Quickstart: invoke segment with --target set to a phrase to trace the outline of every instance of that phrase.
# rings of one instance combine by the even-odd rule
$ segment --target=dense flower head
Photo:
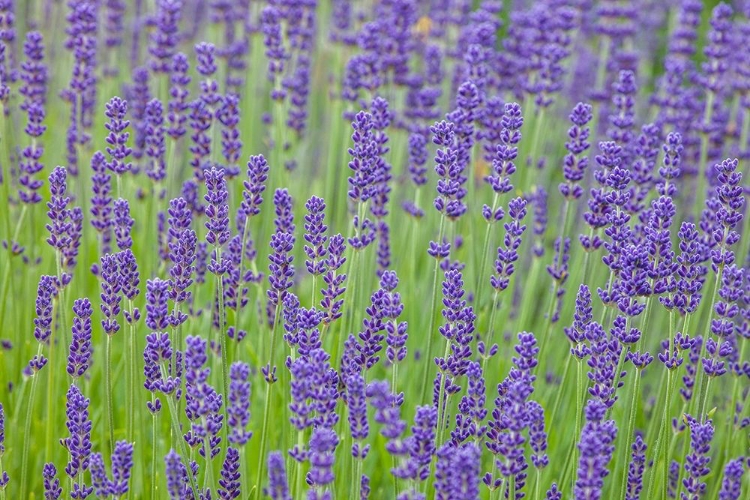
[[[231,430],[228,439],[229,443],[241,446],[247,443],[252,436],[252,432],[247,431],[246,428],[250,418],[250,383],[248,380],[250,373],[249,366],[243,362],[237,361],[230,366],[230,379],[227,412],[228,419],[227,422]]]
[[[51,198],[47,205],[48,210],[47,215],[50,220],[48,224],[45,226],[49,233],[47,243],[57,251],[62,251],[69,243],[69,214],[67,206],[70,202],[70,197],[66,195],[67,183],[67,171],[64,167],[58,166],[52,172],[49,177],[49,181]]]
[[[568,152],[563,161],[563,174],[566,182],[559,185],[560,192],[566,199],[579,199],[583,193],[583,188],[580,184],[584,177],[588,164],[588,156],[583,154],[590,148],[589,138],[590,134],[589,123],[593,117],[591,105],[578,102],[569,116],[572,125],[568,130],[568,140],[565,145]]]
[[[57,477],[57,470],[53,463],[46,463],[43,468],[42,476],[43,478],[44,495],[45,500],[57,500],[62,494],[62,490],[59,479]]]
[[[223,170],[213,167],[209,170],[205,171],[205,180],[207,192],[204,198],[207,203],[206,209],[206,213],[208,220],[205,224],[208,231],[206,241],[210,244],[218,247],[224,245],[229,239],[230,234],[228,212],[228,196],[227,185]],[[216,270],[211,272],[222,273],[215,265]]]
[[[28,111],[31,104],[36,104],[40,106],[44,106],[46,102],[48,71],[47,66],[44,62],[44,48],[43,35],[37,31],[29,31],[26,35],[23,45],[23,49],[26,59],[21,65],[20,79],[24,82],[18,92],[26,98],[19,108]]]
[[[52,334],[53,312],[53,300],[58,294],[56,277],[44,275],[40,277],[38,285],[35,305],[36,309],[36,317],[34,320],[34,336],[38,342],[45,344],[49,343],[49,339]]]
[[[705,492],[707,484],[703,482],[703,477],[710,473],[710,469],[708,465],[712,459],[708,456],[714,433],[714,429],[712,421],[708,420],[703,423],[688,415],[687,419],[690,431],[690,453],[687,455],[684,466],[686,472],[686,476],[682,482],[689,498],[698,498]]]
[[[156,3],[156,29],[152,33],[149,48],[149,52],[152,58],[151,65],[151,69],[157,73],[168,73],[174,70],[173,57],[179,42],[179,25],[183,4],[181,0],[158,0]]]
[[[107,103],[105,115],[109,121],[104,125],[108,132],[106,139],[108,145],[106,151],[110,156],[110,161],[106,164],[108,169],[117,175],[121,175],[131,170],[131,163],[127,161],[128,158],[133,151],[127,144],[131,133],[126,131],[131,122],[125,118],[128,111],[128,102],[116,96]]]
[[[305,207],[307,211],[304,227],[305,231],[304,238],[306,242],[304,250],[308,258],[305,262],[306,267],[309,273],[315,275],[319,275],[325,272],[325,257],[327,252],[326,245],[328,238],[325,234],[328,228],[324,223],[326,205],[323,199],[315,196],[313,196],[306,202]]]
[[[614,442],[617,432],[617,428],[613,420],[605,420],[606,406],[595,399],[590,399],[587,404],[585,410],[585,416],[586,422],[583,428],[578,446],[580,454],[577,477],[574,488],[576,497],[597,499],[601,497],[605,477],[609,474],[608,465],[614,451]]]
[[[490,284],[496,291],[501,291],[506,289],[515,270],[515,262],[519,259],[518,250],[521,244],[521,237],[526,229],[526,224],[521,224],[527,213],[526,207],[527,203],[526,199],[519,197],[510,201],[508,207],[508,213],[510,220],[504,224],[505,234],[503,242],[503,246],[497,247],[497,257],[495,263],[495,273],[490,278]]]
[[[91,315],[93,314],[93,310],[90,300],[85,298],[75,300],[73,307],[74,316],[72,330],[72,339],[69,350],[67,369],[67,373],[75,378],[82,377],[89,367],[92,350],[91,338],[92,334]]]
[[[251,156],[247,164],[247,179],[243,181],[243,199],[240,206],[246,217],[251,217],[260,214],[260,206],[263,201],[262,195],[266,188],[266,182],[268,177],[269,167],[265,158],[261,155]]]
[[[62,439],[61,444],[68,450],[69,458],[65,471],[70,478],[75,479],[81,474],[88,469],[91,452],[91,437],[92,423],[89,417],[89,408],[90,400],[84,396],[76,385],[71,385],[67,393],[66,404],[66,426],[69,433],[69,437]]]
[[[271,452],[268,457],[268,469],[269,479],[268,486],[264,492],[274,500],[291,500],[288,484],[285,466],[283,455],[279,452]]]

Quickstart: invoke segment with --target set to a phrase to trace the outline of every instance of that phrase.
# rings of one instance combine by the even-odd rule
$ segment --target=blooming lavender
[[[67,373],[76,379],[82,377],[90,366],[90,361],[92,353],[92,332],[91,317],[93,310],[91,303],[87,298],[78,299],[74,302],[73,311],[75,315],[72,328],[72,339],[69,350],[67,369]]]
[[[68,476],[75,481],[71,493],[72,498],[84,499],[93,492],[93,487],[88,487],[79,478],[89,467],[91,452],[91,437],[92,423],[89,417],[89,406],[90,402],[75,385],[71,385],[67,393],[66,410],[66,426],[69,433],[69,437],[62,439],[61,443],[66,449],[69,455],[69,459],[65,471]]]
[[[110,155],[110,161],[106,164],[108,169],[118,176],[120,176],[131,169],[131,164],[127,161],[133,150],[127,145],[130,135],[126,130],[130,125],[130,121],[125,118],[128,108],[128,102],[118,97],[114,97],[107,103],[105,115],[109,120],[104,127],[109,131],[106,140],[108,146],[105,151]]]

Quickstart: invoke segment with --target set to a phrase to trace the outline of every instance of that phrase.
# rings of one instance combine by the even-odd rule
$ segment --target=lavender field
[[[750,499],[750,219],[747,215],[750,154],[750,1],[638,0],[0,0],[0,500],[108,499],[647,500]]]

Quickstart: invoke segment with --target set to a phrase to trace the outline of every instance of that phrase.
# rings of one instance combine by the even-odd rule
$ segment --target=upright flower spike
[[[156,28],[151,35],[151,42],[148,49],[151,59],[150,68],[157,74],[161,73],[168,74],[175,69],[173,57],[179,44],[179,25],[183,4],[181,0],[157,0],[156,5]]]
[[[67,393],[66,412],[67,419],[66,424],[69,433],[69,437],[62,439],[61,444],[68,450],[69,458],[65,472],[75,483],[70,497],[84,499],[93,492],[93,487],[87,487],[85,483],[79,480],[79,476],[89,469],[89,464],[91,453],[91,437],[92,423],[89,417],[89,408],[90,400],[85,398],[77,386],[71,385]]]
[[[103,6],[105,11],[104,18],[105,47],[110,52],[105,56],[107,61],[103,71],[105,76],[116,77],[119,73],[118,67],[112,63],[111,57],[116,57],[116,51],[122,45],[124,26],[124,18],[126,7],[125,3],[121,0],[108,0]]]
[[[23,46],[25,61],[21,64],[20,79],[24,82],[19,89],[19,93],[24,96],[24,101],[19,108],[27,111],[31,105],[35,103],[43,108],[46,103],[48,72],[47,66],[44,62],[44,48],[43,35],[37,31],[29,31],[26,35]]]
[[[190,429],[184,436],[186,443],[193,448],[198,448],[199,454],[206,459],[207,465],[220,452],[221,432],[224,416],[222,412],[223,401],[221,396],[208,382],[210,369],[205,366],[207,361],[206,350],[207,342],[201,338],[196,336],[189,336],[185,339],[186,349],[184,354],[185,366],[185,397],[186,405],[185,412],[190,422]]]
[[[69,245],[69,214],[67,206],[71,199],[66,195],[67,183],[66,185],[67,171],[64,167],[59,166],[54,169],[49,178],[51,198],[47,205],[48,210],[47,215],[51,221],[45,226],[49,233],[47,243],[54,248],[60,258],[60,252]]]
[[[306,202],[305,207],[307,211],[304,225],[305,231],[304,238],[306,243],[304,250],[308,258],[305,262],[306,268],[311,275],[316,276],[323,274],[326,270],[325,265],[325,257],[327,253],[326,245],[328,238],[326,234],[328,227],[324,223],[326,206],[323,199],[315,196],[313,196]]]
[[[146,134],[146,154],[148,161],[146,168],[146,174],[153,182],[161,182],[166,176],[165,151],[166,153],[164,118],[164,109],[161,101],[157,99],[153,99],[148,102],[145,110],[147,127]],[[163,193],[156,193],[160,198]]]
[[[75,379],[81,378],[89,367],[92,353],[91,337],[92,333],[91,316],[93,312],[92,306],[88,298],[77,299],[74,303],[73,310],[75,315],[72,328],[72,339],[69,351],[67,369],[67,373]]]
[[[34,336],[40,344],[49,344],[49,340],[52,334],[53,312],[53,300],[57,295],[58,292],[56,284],[56,277],[44,275],[41,276],[38,284],[36,300],[36,317],[34,320]]]
[[[45,116],[45,111],[41,104],[32,101],[27,108],[28,119],[24,131],[31,139],[31,144],[27,145],[21,152],[21,158],[19,162],[18,195],[22,203],[29,205],[35,204],[43,201],[38,191],[43,186],[43,181],[34,177],[45,167],[40,161],[44,150],[38,139],[46,132],[46,127],[43,123]]]
[[[204,198],[207,203],[206,212],[208,219],[205,224],[207,231],[206,241],[217,249],[217,255],[213,256],[208,271],[220,276],[226,272],[226,263],[219,258],[218,251],[228,241],[230,236],[228,210],[228,191],[223,169],[212,168],[205,171],[205,180],[207,192]]]
[[[228,447],[226,456],[221,469],[221,479],[219,479],[219,484],[218,495],[220,499],[227,500],[232,500],[239,497],[241,493],[240,488],[240,456],[239,451],[232,447]]]
[[[122,298],[121,292],[122,288],[122,284],[120,279],[119,264],[117,255],[108,254],[101,257],[101,301],[100,308],[104,316],[102,320],[102,327],[107,335],[113,335],[119,331],[120,327],[117,318],[120,312],[120,306]]]
[[[351,437],[354,441],[351,450],[352,456],[356,459],[364,460],[370,449],[370,444],[363,444],[363,440],[367,439],[369,432],[369,424],[367,416],[366,395],[366,385],[363,376],[359,373],[355,373],[346,378],[346,402],[348,409],[348,420]]]
[[[261,155],[251,156],[247,164],[247,179],[243,181],[243,189],[242,193],[243,199],[240,204],[240,208],[247,220],[248,219],[260,213],[260,207],[263,201],[262,195],[266,188],[266,182],[268,178],[269,167],[265,158]]]
[[[340,441],[333,430],[322,428],[318,428],[313,431],[310,441],[310,458],[311,470],[307,474],[306,479],[312,490],[307,497],[311,500],[321,500],[329,498],[328,491],[329,485],[334,482],[333,466],[335,458],[334,451]]]
[[[712,459],[708,455],[713,437],[714,433],[714,427],[710,419],[703,423],[688,415],[687,420],[690,430],[690,452],[685,459],[684,469],[688,475],[683,479],[682,484],[690,498],[698,498],[704,494],[707,486],[703,478],[710,473],[710,469],[708,465]]]
[[[182,53],[177,53],[172,57],[171,66],[169,100],[167,106],[167,114],[166,118],[167,124],[166,132],[175,142],[186,133],[185,124],[188,118],[186,112],[189,108],[188,99],[189,92],[188,87],[192,78],[188,75],[189,63],[186,55]]]
[[[506,231],[504,239],[504,247],[498,247],[497,252],[497,258],[495,262],[495,268],[496,274],[490,277],[490,285],[498,292],[506,289],[515,270],[515,263],[518,258],[518,249],[521,243],[521,237],[527,226],[521,223],[527,214],[526,208],[527,202],[525,199],[519,197],[510,201],[508,207],[508,214],[511,220],[503,225]]]
[[[282,30],[281,26],[282,14],[275,6],[269,5],[264,8],[261,14],[261,28],[263,35],[265,50],[265,54],[268,60],[267,78],[272,84],[271,98],[276,101],[283,100],[286,96],[286,92],[281,85],[281,76],[285,70],[286,60],[290,57],[283,44]]]
[[[614,451],[614,442],[617,432],[617,428],[613,420],[604,420],[606,412],[606,405],[595,399],[591,399],[586,403],[585,414],[586,422],[583,428],[578,446],[580,453],[577,476],[574,488],[576,498],[600,498],[604,482],[604,478],[609,474],[608,465]]]
[[[175,198],[170,201],[169,214],[169,231],[168,256],[173,265],[169,271],[171,279],[169,283],[170,287],[169,296],[174,301],[175,307],[170,319],[173,325],[177,326],[187,320],[187,316],[184,311],[180,311],[181,304],[190,301],[192,295],[189,289],[193,282],[193,275],[195,271],[197,243],[197,237],[194,231],[190,228],[192,221],[192,214],[184,198]]]
[[[146,146],[146,133],[148,126],[146,118],[146,108],[148,103],[152,97],[149,88],[149,81],[151,75],[146,67],[138,67],[133,70],[133,80],[128,89],[129,106],[133,123],[133,143],[132,156],[137,160],[141,160],[145,152]]]
[[[133,242],[131,235],[132,226],[134,225],[134,221],[130,214],[130,209],[129,204],[126,199],[118,198],[114,203],[114,216],[113,223],[117,247],[121,250],[131,249]]]
[[[133,466],[133,453],[134,445],[125,441],[117,441],[115,445],[111,458],[112,478],[109,482],[108,488],[109,494],[119,497],[127,494],[130,488],[129,483]]]
[[[719,500],[739,500],[741,496],[742,482],[742,477],[745,471],[745,460],[741,457],[729,461],[725,466],[721,489],[719,493]]]
[[[559,192],[568,200],[579,199],[583,193],[583,188],[580,183],[584,178],[588,165],[588,156],[584,154],[590,147],[589,139],[590,133],[589,123],[593,116],[591,105],[578,102],[569,116],[572,125],[568,130],[568,140],[565,145],[568,152],[563,161],[563,175],[566,182],[559,184]]]
[[[44,496],[45,500],[58,500],[62,494],[62,490],[59,479],[57,477],[57,470],[53,463],[45,463],[42,474],[43,480]]]
[[[106,164],[108,169],[119,176],[131,170],[131,163],[127,160],[133,151],[127,144],[131,133],[126,131],[131,122],[125,118],[128,110],[128,102],[116,96],[107,103],[105,115],[109,121],[104,125],[108,132],[106,139],[108,145],[106,151],[110,157],[110,161]]]
[[[330,237],[325,264],[327,271],[323,276],[323,280],[326,286],[321,292],[323,296],[320,303],[320,307],[325,313],[324,322],[327,326],[332,322],[341,317],[342,313],[341,309],[343,302],[342,296],[346,289],[343,285],[348,275],[338,272],[346,261],[344,254],[346,247],[345,239],[340,233]]]
[[[264,490],[266,494],[270,496],[272,500],[291,500],[292,498],[289,492],[287,477],[283,455],[279,452],[270,452],[268,458],[268,468],[269,480],[268,487]]]
[[[251,390],[249,380],[250,370],[248,365],[239,361],[232,364],[230,368],[230,379],[227,412],[228,419],[227,422],[231,431],[228,437],[228,442],[236,446],[240,447],[246,444],[252,436],[252,432],[246,430],[250,417],[250,394]]]
[[[221,136],[222,153],[225,163],[224,167],[227,177],[232,178],[240,174],[240,169],[238,164],[241,153],[242,146],[242,142],[240,138],[240,133],[237,127],[240,121],[239,108],[239,96],[230,94],[222,98],[220,106],[216,113],[218,121],[223,125]]]

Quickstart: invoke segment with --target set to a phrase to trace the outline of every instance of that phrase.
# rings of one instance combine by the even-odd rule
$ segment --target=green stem
[[[35,399],[36,389],[38,378],[38,372],[33,374],[29,398],[26,421],[24,427],[24,436],[26,437],[23,441],[22,463],[21,484],[21,494],[19,498],[28,498],[26,493],[28,482],[27,483],[29,449],[31,445],[32,438],[31,429],[31,425],[33,418],[33,411]],[[40,356],[42,351],[42,344],[40,344],[37,351],[37,356]]]
[[[435,334],[435,327],[437,303],[439,294],[438,279],[440,264],[440,260],[436,258],[435,263],[433,277],[432,298],[429,321],[429,327],[427,331],[427,343],[424,354],[425,364],[423,369],[422,386],[420,401],[423,402],[427,401],[430,369],[430,362],[432,351],[432,340]],[[445,215],[441,214],[439,231],[438,236],[438,244],[442,245],[445,227]]]
[[[107,416],[109,436],[109,451],[113,450],[115,442],[114,435],[114,414],[112,392],[112,381],[111,358],[111,335],[106,334],[105,353],[105,395],[107,402]]]
[[[620,494],[617,498],[624,498],[627,491],[628,481],[628,470],[627,466],[628,460],[627,456],[634,431],[635,423],[635,417],[638,405],[639,397],[639,389],[641,374],[640,369],[635,371],[632,392],[631,403],[629,409],[629,414],[625,437],[626,441],[624,448],[624,452],[620,459],[621,466],[623,467],[623,476]]]
[[[128,371],[128,375],[127,379],[128,387],[128,405],[127,414],[128,412],[126,438],[128,443],[134,443],[135,415],[135,405],[136,398],[135,394],[136,380],[136,358],[135,335],[135,325],[133,321],[129,325],[126,343],[127,341]],[[129,300],[129,309],[131,317],[134,309],[132,300]]]

